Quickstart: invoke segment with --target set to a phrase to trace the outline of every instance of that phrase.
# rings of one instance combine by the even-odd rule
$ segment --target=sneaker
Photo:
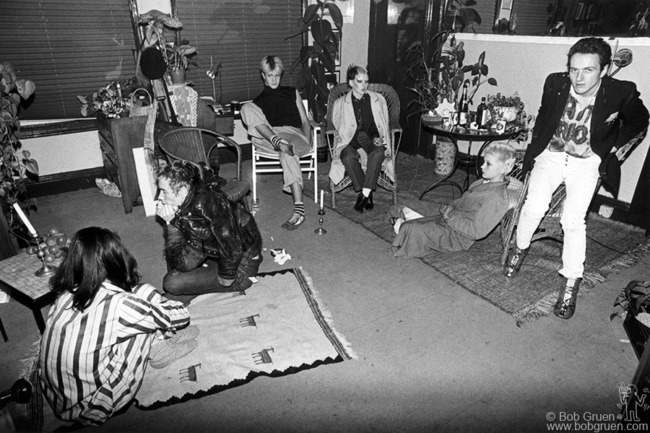
[[[511,277],[518,272],[524,259],[528,252],[529,248],[522,249],[515,247],[513,251],[509,256],[505,264],[503,273],[507,277]]]
[[[555,305],[553,311],[554,315],[563,319],[570,319],[574,314],[576,308],[577,296],[582,278],[573,279],[573,284],[571,284],[567,278],[560,291]]]
[[[196,339],[200,333],[198,326],[192,325],[185,328],[176,331],[173,335],[169,340],[169,343],[176,344]]]

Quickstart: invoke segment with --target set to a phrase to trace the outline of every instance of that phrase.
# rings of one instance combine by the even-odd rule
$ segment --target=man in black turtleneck
[[[292,194],[294,205],[292,216],[281,226],[287,230],[293,230],[299,227],[305,220],[305,216],[302,192],[303,188],[302,172],[300,166],[300,158],[311,150],[311,127],[299,92],[293,87],[280,86],[283,70],[283,64],[278,56],[265,56],[260,63],[260,72],[265,85],[263,91],[250,103],[244,105],[241,109],[242,120],[246,124],[254,146],[265,153],[278,153],[283,172],[284,179],[283,190]]]

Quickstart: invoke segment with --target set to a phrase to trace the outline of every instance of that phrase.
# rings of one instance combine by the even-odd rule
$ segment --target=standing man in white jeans
[[[550,74],[545,81],[541,105],[531,141],[524,159],[524,167],[528,170],[533,163],[527,197],[521,212],[516,235],[516,246],[505,264],[504,274],[510,278],[518,271],[528,251],[532,237],[548,208],[554,191],[564,181],[566,188],[566,197],[561,221],[564,237],[561,274],[564,280],[553,311],[556,316],[565,319],[571,318],[575,312],[578,289],[583,276],[586,251],[586,216],[603,164],[608,154],[624,146],[632,146],[644,139],[648,125],[648,111],[642,101],[634,83],[606,77],[606,70],[611,60],[611,48],[603,38],[582,38],[570,48],[568,55],[568,72]],[[618,178],[609,185],[614,192],[618,191]],[[613,157],[612,164],[621,164]]]

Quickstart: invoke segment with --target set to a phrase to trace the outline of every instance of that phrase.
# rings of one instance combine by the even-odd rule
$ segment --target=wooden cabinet
[[[144,135],[147,116],[138,116],[134,117],[110,119],[102,117],[98,119],[98,130],[105,169],[111,178],[119,187],[121,191],[125,213],[131,213],[133,205],[140,195],[138,181],[132,149],[144,146]]]

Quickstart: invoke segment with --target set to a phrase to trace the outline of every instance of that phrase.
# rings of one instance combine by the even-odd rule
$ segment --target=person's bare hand
[[[281,139],[279,143],[279,147],[278,151],[283,152],[290,156],[294,156],[293,150],[293,146],[288,140],[284,139]]]
[[[156,205],[156,214],[162,219],[168,223],[173,220],[175,216],[178,209],[176,206],[168,205],[163,204],[161,201],[158,201]]]

